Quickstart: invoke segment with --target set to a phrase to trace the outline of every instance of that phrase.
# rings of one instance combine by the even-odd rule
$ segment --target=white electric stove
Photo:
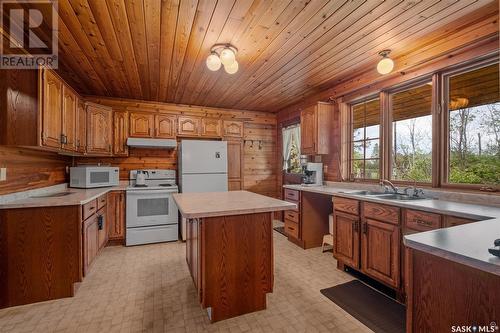
[[[146,175],[144,184],[137,184],[136,179],[138,170],[131,170],[129,178],[130,183],[126,190],[126,246],[163,242],[174,241],[178,240],[178,209],[172,195],[178,192],[178,188],[176,184],[176,174],[175,170],[154,169],[145,169]]]

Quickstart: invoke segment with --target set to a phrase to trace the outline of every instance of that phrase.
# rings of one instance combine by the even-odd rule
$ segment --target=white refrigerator
[[[179,176],[179,190],[184,193],[193,192],[219,192],[228,190],[227,161],[227,142],[223,141],[182,140],[179,146],[178,156]],[[186,234],[186,222],[184,218],[181,221],[181,234],[183,240],[185,240]]]

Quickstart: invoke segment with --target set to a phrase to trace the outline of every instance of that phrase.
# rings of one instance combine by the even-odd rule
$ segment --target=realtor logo
[[[0,68],[7,69],[34,69],[41,66],[53,68],[58,68],[58,10],[57,1],[51,0],[0,0],[0,27],[2,34],[2,40],[0,44]]]

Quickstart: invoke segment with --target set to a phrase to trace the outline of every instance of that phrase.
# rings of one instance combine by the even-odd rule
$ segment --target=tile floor
[[[132,247],[107,247],[97,259],[90,274],[81,285],[75,297],[0,310],[0,332],[371,332],[366,327],[321,294],[318,290],[352,280],[349,275],[336,269],[336,263],[330,252],[323,253],[317,248],[304,251],[291,243],[281,234],[274,232],[275,250],[275,291],[267,296],[267,309],[210,325],[205,312],[196,301],[195,290],[185,262],[185,244],[178,242]]]

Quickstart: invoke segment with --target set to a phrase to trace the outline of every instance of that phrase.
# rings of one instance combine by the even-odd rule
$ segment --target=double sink
[[[384,193],[380,192],[370,191],[362,190],[364,191],[359,191],[339,192],[342,193],[350,194],[354,195],[371,196],[379,198],[388,200],[407,201],[420,200],[427,199],[427,198],[420,196],[414,196],[406,194],[396,193]]]

